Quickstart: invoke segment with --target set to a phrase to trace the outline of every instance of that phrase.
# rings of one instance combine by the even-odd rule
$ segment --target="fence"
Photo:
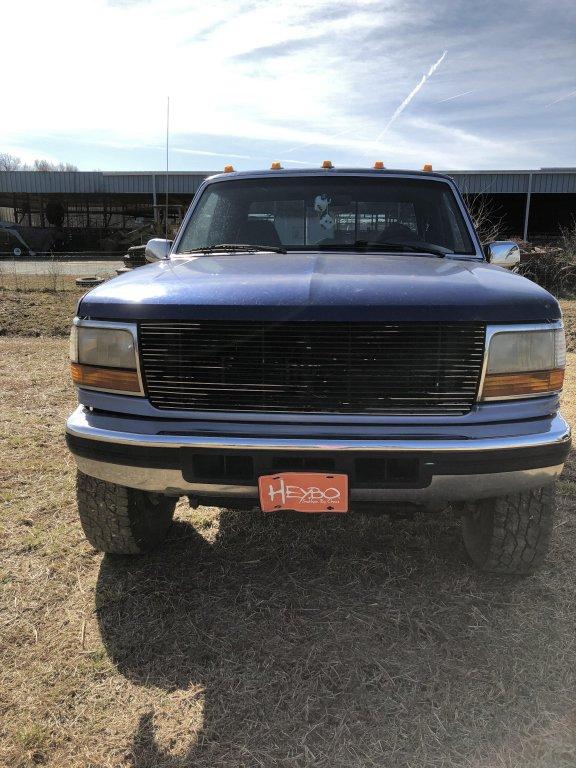
[[[99,252],[68,252],[66,253],[40,253],[33,256],[16,257],[12,254],[0,253],[0,289],[16,291],[47,291],[56,292],[66,290],[77,290],[76,279],[92,277],[107,279],[116,275],[118,270],[124,267],[123,257],[126,252],[110,252],[103,254]]]

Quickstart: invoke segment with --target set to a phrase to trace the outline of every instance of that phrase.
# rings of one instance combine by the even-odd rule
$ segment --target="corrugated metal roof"
[[[532,191],[542,193],[576,193],[576,171],[569,173],[559,173],[551,171],[533,175]]]
[[[0,172],[0,193],[59,194],[141,194],[152,195],[155,187],[157,193],[164,193],[166,188],[165,173],[137,172],[108,173],[104,172],[50,172],[16,171],[14,172]],[[169,193],[192,194],[196,191],[209,172],[169,173]]]
[[[0,193],[59,194],[137,194],[152,195],[155,188],[157,195],[166,194],[166,178],[164,172],[46,172],[24,171],[9,172],[1,171],[0,176]],[[524,194],[528,191],[530,174],[532,177],[532,193],[576,193],[576,168],[552,169],[507,171],[503,170],[485,171],[464,170],[443,172],[452,177],[462,192],[470,194],[506,194],[515,193]],[[203,181],[211,172],[175,172],[169,174],[168,194],[193,195]]]
[[[454,179],[462,193],[470,193],[474,194],[487,193],[525,193],[528,189],[529,174],[518,173],[510,174],[505,174],[498,172],[493,172],[486,174],[482,174],[475,172],[448,172],[446,173]]]
[[[476,194],[484,193],[497,194],[526,194],[529,188],[530,180],[530,175],[532,175],[531,193],[548,193],[552,194],[565,193],[576,193],[576,169],[554,169],[507,171],[502,170],[486,171],[444,171],[455,180],[461,192]]]

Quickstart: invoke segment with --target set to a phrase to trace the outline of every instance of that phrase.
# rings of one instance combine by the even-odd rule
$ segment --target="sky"
[[[287,168],[314,167],[329,158],[337,166],[362,167],[381,159],[388,168],[420,168],[425,162],[443,170],[576,166],[576,3],[572,0],[483,0],[332,0],[209,0],[3,0],[0,44],[3,90],[0,112],[0,152],[9,152],[28,162],[38,157],[76,164],[80,170],[164,170],[166,161],[166,100],[170,98],[169,169],[216,171],[231,162],[236,169],[264,168],[277,159]]]

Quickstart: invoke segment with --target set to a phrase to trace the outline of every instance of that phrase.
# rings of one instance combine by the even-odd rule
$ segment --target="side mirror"
[[[159,238],[154,238],[149,240],[145,249],[145,257],[146,261],[151,262],[167,259],[171,249],[172,241]]]
[[[507,241],[496,241],[486,245],[485,250],[488,261],[492,264],[506,268],[511,268],[517,265],[520,261],[520,251],[518,246],[515,242]]]

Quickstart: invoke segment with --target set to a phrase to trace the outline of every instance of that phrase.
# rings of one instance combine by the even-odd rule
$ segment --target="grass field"
[[[61,427],[75,400],[67,370],[67,339],[62,336],[77,297],[55,295],[40,286],[34,291],[0,291],[4,337],[0,339],[0,495],[2,556],[0,562],[0,766],[177,768],[306,767],[573,768],[576,762],[576,467],[571,458],[560,485],[560,501],[551,556],[539,574],[526,579],[487,577],[476,573],[465,561],[457,519],[449,514],[396,522],[359,516],[333,520],[203,509],[192,511],[181,502],[168,543],[155,554],[136,559],[98,555],[84,540],[75,510],[73,463],[65,448]],[[6,319],[13,293],[28,307],[42,294],[33,329],[27,319]],[[564,411],[571,420],[576,402],[576,354],[570,354]],[[51,336],[34,337],[44,311],[50,319]],[[565,303],[565,316],[571,324],[576,304]]]

